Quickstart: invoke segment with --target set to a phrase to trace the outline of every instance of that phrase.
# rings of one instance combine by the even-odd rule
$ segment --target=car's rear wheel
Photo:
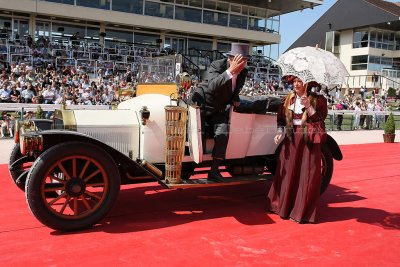
[[[327,145],[323,144],[321,147],[321,173],[322,177],[320,194],[322,195],[326,190],[330,183],[333,173],[333,158],[331,153]]]
[[[81,142],[67,142],[53,147],[41,154],[34,163],[28,175],[26,186],[26,198],[30,209],[36,218],[48,227],[58,230],[66,231],[82,229],[93,225],[105,217],[112,207],[116,200],[120,189],[120,179],[118,170],[112,158],[102,149],[94,145]]]

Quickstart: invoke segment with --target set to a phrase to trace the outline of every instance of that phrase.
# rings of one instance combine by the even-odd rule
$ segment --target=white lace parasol
[[[332,53],[316,47],[306,46],[308,47],[303,47],[295,48],[281,55],[277,61],[277,65],[281,68],[282,76],[293,75],[301,79],[304,83],[314,81],[327,86],[341,84],[345,81],[345,79],[349,74],[342,62],[334,55]]]

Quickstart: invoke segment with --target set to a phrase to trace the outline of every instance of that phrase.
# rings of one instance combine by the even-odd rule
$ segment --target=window
[[[212,49],[212,43],[211,41],[195,39],[189,39],[188,42],[188,49],[190,49],[194,48],[200,50],[204,50],[211,51]]]
[[[249,8],[249,16],[252,16],[262,18],[266,18],[266,11],[265,9],[251,8],[253,7]],[[244,12],[243,14],[245,14]]]
[[[184,7],[176,6],[175,9],[175,19],[188,21],[201,23],[202,11],[199,9],[188,8]]]
[[[354,70],[365,70],[367,69],[368,61],[368,55],[363,55],[359,56],[353,56],[352,59],[352,64],[351,69]]]
[[[155,2],[146,1],[145,6],[145,15],[148,15],[153,16],[166,18],[173,19],[173,6],[168,4],[162,4]]]
[[[157,45],[157,39],[161,38],[158,36],[160,35],[154,35],[142,33],[139,33],[135,32],[134,37],[134,41],[135,43],[148,44],[153,45]]]
[[[93,8],[96,8],[108,10],[110,9],[110,0],[76,0],[76,5],[81,6]]]
[[[109,40],[121,42],[127,42],[132,43],[133,39],[133,32],[129,32],[112,30],[106,30],[106,40]]]
[[[14,20],[14,36],[12,36],[16,39],[22,39],[29,34],[29,24],[27,20],[15,19]]]
[[[276,17],[268,18],[267,20],[266,31],[268,32],[275,33],[279,33],[280,23],[280,16],[274,16]]]
[[[252,30],[261,31],[265,31],[266,21],[265,19],[257,18],[250,17],[249,20],[249,29]]]
[[[229,12],[229,3],[225,2],[220,2],[209,0],[204,0],[204,8],[207,9],[216,10],[225,12]]]
[[[231,45],[230,43],[224,43],[218,42],[217,45],[217,50],[221,52],[226,52],[230,51]]]
[[[238,28],[247,29],[247,17],[235,15],[230,15],[230,27]]]
[[[99,32],[100,32],[99,28],[94,28],[88,27],[86,31],[86,34],[85,38],[89,39],[98,40],[99,38]]]
[[[202,6],[202,0],[176,0],[176,4],[184,5],[188,5],[193,7],[197,7],[201,8]],[[173,3],[173,0],[167,0],[169,1]],[[164,2],[166,2],[165,0]]]
[[[231,4],[231,12],[236,13],[241,13],[241,7],[242,6],[238,5]]]
[[[113,0],[112,3],[112,9],[115,11],[126,12],[128,13],[143,14],[143,0],[133,0],[135,1],[129,0]]]
[[[227,13],[223,13],[210,11],[204,10],[203,17],[203,23],[210,24],[225,26],[229,25],[228,24],[228,15]]]
[[[353,35],[353,48],[369,47],[368,46],[368,31],[355,31]]]
[[[368,70],[375,71],[380,71],[383,69],[391,69],[393,66],[393,59],[388,57],[374,56],[369,56],[369,59]]]
[[[74,0],[46,0],[44,1],[51,2],[65,4],[74,5]]]

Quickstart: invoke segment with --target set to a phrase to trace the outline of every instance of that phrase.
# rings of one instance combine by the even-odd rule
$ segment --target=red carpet
[[[254,184],[214,188],[203,188],[183,190],[166,190],[153,183],[126,187],[122,190],[116,206],[105,220],[94,228],[84,231],[64,234],[42,226],[29,212],[23,193],[13,185],[5,165],[0,165],[0,241],[0,266],[63,266],[80,265],[93,266],[101,264],[116,266],[265,266],[276,265],[299,266],[400,266],[400,206],[399,202],[400,180],[400,143],[343,146],[344,161],[335,163],[334,175],[331,185],[321,199],[319,216],[320,222],[314,225],[299,225],[265,212],[265,195],[270,183],[262,182]]]

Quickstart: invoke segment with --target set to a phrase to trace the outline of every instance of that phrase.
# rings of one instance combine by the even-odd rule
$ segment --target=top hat
[[[231,50],[226,53],[226,55],[230,56],[234,56],[238,54],[240,54],[244,57],[250,57],[249,52],[249,45],[244,43],[232,43],[231,46]]]

